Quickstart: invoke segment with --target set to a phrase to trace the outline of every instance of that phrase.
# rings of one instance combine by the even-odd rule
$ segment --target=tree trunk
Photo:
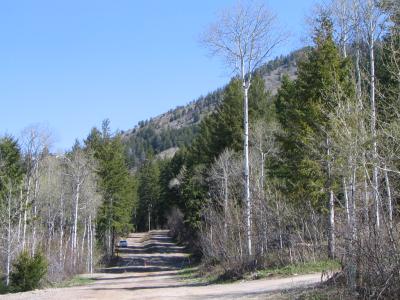
[[[351,182],[351,197],[350,216],[350,221],[352,236],[353,242],[357,237],[357,233],[356,226],[357,228],[356,209],[356,179],[357,181],[356,174],[356,167],[353,166],[353,172]]]
[[[149,205],[148,208],[148,230],[150,233],[151,227],[151,205]]]
[[[77,247],[77,234],[78,216],[79,201],[80,193],[80,184],[79,182],[76,186],[76,191],[74,205],[74,216],[73,235],[73,240],[72,244],[73,248],[73,252],[75,255],[75,251]]]
[[[224,189],[224,229],[225,239],[228,239],[228,234],[227,230],[228,222],[228,176],[226,168],[224,167],[223,173]]]
[[[380,204],[379,193],[378,170],[378,155],[377,144],[376,121],[376,114],[375,91],[375,74],[374,39],[374,29],[373,22],[374,21],[370,20],[369,29],[370,30],[369,37],[369,45],[370,67],[370,91],[371,113],[371,128],[372,142],[373,150],[372,148],[373,164],[373,191],[375,206],[375,224],[378,229],[380,226]]]
[[[328,240],[328,255],[331,259],[335,258],[335,223],[334,200],[334,193],[332,189],[332,183],[331,160],[331,156],[330,141],[328,137],[326,138],[327,154],[327,158],[328,162],[327,164],[328,178],[328,182],[327,186],[329,190],[329,199],[328,203],[329,217]]]
[[[335,220],[334,215],[335,217],[334,210],[334,194],[332,190],[330,190],[329,193],[329,227],[328,246],[328,256],[333,259],[335,258]]]
[[[82,264],[83,260],[84,252],[85,241],[87,233],[87,221],[85,218],[84,228],[84,232],[82,238],[81,246],[81,250],[79,254],[79,260]]]
[[[60,199],[60,204],[61,208],[60,215],[60,235],[59,254],[59,258],[60,264],[63,268],[64,263],[63,258],[63,248],[64,230],[64,203],[63,194],[62,192]]]
[[[21,239],[21,232],[22,220],[23,202],[23,189],[21,184],[20,191],[20,198],[19,205],[18,222],[18,232],[17,236],[18,246],[19,247]]]
[[[387,201],[389,220],[389,227],[392,228],[393,226],[393,213],[392,196],[390,184],[388,173],[386,169],[386,164],[385,166],[385,172],[384,170],[385,181],[387,192]]]
[[[26,243],[26,239],[27,221],[27,217],[28,207],[30,200],[31,181],[31,179],[30,175],[28,175],[27,190],[25,202],[24,207],[24,214],[23,229],[22,248],[22,250],[25,250]]]
[[[92,263],[93,259],[92,254],[92,239],[93,235],[92,226],[91,215],[89,215],[87,223],[88,223],[88,227],[87,244],[87,252],[88,259],[87,266],[87,271],[92,274]]]
[[[369,219],[369,195],[367,178],[367,174],[364,174],[364,224],[365,222],[367,229],[370,224]]]
[[[344,176],[342,180],[343,187],[343,191],[345,200],[345,205],[346,213],[347,223],[349,227],[350,225],[350,215],[349,202],[349,198],[348,194],[346,178]]]
[[[6,284],[8,287],[9,283],[9,279],[11,260],[11,197],[12,195],[11,188],[8,197],[8,208],[7,233],[7,254],[6,273]]]
[[[33,216],[32,221],[33,225],[32,236],[32,247],[31,251],[33,256],[35,255],[36,245],[36,241],[37,217],[37,198],[39,187],[39,164],[37,163],[36,162],[35,167],[34,193],[33,198]]]
[[[247,238],[248,253],[250,257],[252,254],[252,249],[251,228],[251,206],[250,189],[249,166],[249,148],[248,141],[249,137],[248,104],[248,87],[243,80],[244,98],[244,170],[245,192],[246,214]]]

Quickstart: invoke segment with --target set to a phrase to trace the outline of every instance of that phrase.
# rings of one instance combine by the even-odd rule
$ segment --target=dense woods
[[[115,241],[117,237],[132,230],[132,214],[135,201],[135,181],[129,173],[125,162],[124,149],[118,135],[112,135],[108,127],[108,122],[104,122],[102,131],[93,130],[83,145],[77,142],[69,152],[57,155],[49,153],[50,141],[50,134],[40,127],[29,127],[18,141],[9,135],[0,139],[0,163],[1,169],[0,186],[1,196],[0,207],[1,221],[0,226],[1,242],[0,246],[1,254],[0,259],[4,276],[4,284],[8,286],[13,276],[12,262],[18,258],[20,262],[26,255],[34,257],[38,253],[42,253],[48,266],[46,274],[49,282],[57,282],[78,273],[87,272],[91,273],[99,261],[106,262],[113,254]]]
[[[223,90],[222,102],[215,112],[201,121],[199,132],[189,146],[181,148],[171,160],[148,162],[139,173],[141,177],[151,170],[157,186],[152,203],[163,205],[166,209],[143,210],[142,215],[148,214],[153,223],[148,222],[149,228],[168,225],[177,236],[199,250],[204,266],[220,266],[230,276],[241,276],[244,272],[273,265],[285,265],[291,263],[335,259],[341,261],[343,281],[350,291],[369,297],[398,295],[399,242],[398,213],[398,124],[400,83],[399,78],[399,3],[395,1],[332,1],[329,5],[319,8],[310,34],[314,43],[297,56],[297,78],[293,80],[283,76],[281,87],[275,96],[264,89],[264,82],[257,74],[272,67],[274,62],[255,70],[249,90],[249,127],[250,209],[246,198],[243,168],[243,92],[240,76],[232,80]]]
[[[400,297],[399,205],[400,161],[400,5],[399,0],[334,0],[318,8],[310,34],[312,45],[264,64],[264,60],[271,49],[284,38],[280,35],[268,40],[271,44],[255,44],[259,60],[254,61],[256,54],[236,53],[227,43],[229,62],[238,73],[225,87],[190,104],[188,110],[181,108],[170,112],[155,122],[142,122],[128,134],[112,133],[106,120],[101,129],[94,128],[82,143],[77,142],[69,152],[57,155],[49,152],[49,134],[39,128],[28,128],[19,140],[7,135],[0,139],[0,261],[5,286],[10,284],[13,261],[20,255],[43,253],[48,263],[47,278],[58,281],[78,272],[92,272],[99,261],[106,263],[114,254],[115,241],[129,232],[166,228],[181,242],[187,245],[201,261],[204,268],[220,268],[224,276],[240,278],[244,273],[267,267],[332,259],[340,262],[341,267],[336,280],[354,296],[377,298]],[[237,6],[231,11],[233,24],[223,19],[220,27],[241,25],[241,34],[265,38],[276,34],[270,26],[273,19],[261,6]],[[283,65],[297,67],[296,78],[283,77],[277,93],[267,90],[264,75]],[[170,148],[179,148],[172,158],[164,158],[157,155]],[[215,46],[220,31],[210,33],[206,42]],[[172,126],[159,126],[166,117]]]

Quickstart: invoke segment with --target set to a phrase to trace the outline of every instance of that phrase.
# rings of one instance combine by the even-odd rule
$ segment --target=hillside
[[[144,160],[150,156],[156,155],[163,158],[172,157],[179,147],[189,145],[198,131],[201,120],[216,109],[215,108],[222,102],[224,88],[220,88],[204,96],[201,96],[196,100],[190,102],[184,106],[179,106],[149,120],[141,121],[132,129],[127,130],[123,134],[123,139],[127,149],[127,155],[130,168],[136,169]],[[282,76],[287,75],[292,79],[296,78],[297,62],[305,53],[307,49],[301,49],[284,56],[278,57],[261,66],[256,72],[264,78],[267,89],[274,95],[280,86]]]

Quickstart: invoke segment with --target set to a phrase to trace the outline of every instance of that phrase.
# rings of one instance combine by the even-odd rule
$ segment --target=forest
[[[204,37],[204,45],[239,69],[236,76],[218,93],[221,99],[213,112],[203,117],[196,126],[160,131],[152,127],[138,126],[136,135],[127,141],[121,132],[111,133],[109,121],[104,121],[100,129],[94,128],[83,142],[77,142],[68,153],[55,155],[48,151],[49,134],[39,128],[28,128],[20,139],[5,135],[0,141],[0,261],[5,287],[14,285],[15,260],[24,253],[31,257],[44,256],[47,263],[47,278],[57,282],[78,273],[91,272],[100,264],[105,264],[113,259],[115,242],[129,232],[168,228],[177,240],[189,248],[204,269],[218,268],[224,278],[240,278],[246,273],[272,266],[280,266],[330,260],[340,262],[336,281],[352,295],[362,298],[400,298],[400,242],[399,203],[400,161],[400,1],[332,0],[317,8],[310,23],[309,37],[312,43],[300,52],[265,63],[261,50],[283,42],[284,37],[263,26],[274,19],[260,9],[254,15],[233,10],[231,19],[223,19],[219,24],[222,28],[235,29],[238,24],[267,30],[258,35],[245,30],[237,38],[259,50],[250,55],[236,55],[228,46],[228,37],[216,26]],[[264,73],[294,59],[297,67],[296,78],[282,76],[281,85],[276,95],[265,89]],[[180,147],[172,158],[159,159],[156,154],[171,147]],[[269,36],[270,45],[252,44],[256,39],[246,38],[246,34],[260,37]]]
[[[10,135],[0,138],[0,239],[0,259],[4,276],[0,290],[16,292],[37,288],[38,281],[33,285],[21,283],[21,274],[26,274],[27,270],[36,270],[32,266],[42,266],[46,280],[51,283],[59,282],[79,273],[92,273],[100,262],[107,263],[113,256],[117,237],[132,231],[132,215],[136,192],[135,178],[130,175],[125,156],[125,150],[119,135],[112,135],[107,119],[103,124],[101,130],[94,128],[83,143],[76,142],[69,152],[61,154],[52,154],[48,150],[51,140],[49,131],[39,126],[32,126],[24,130],[21,139],[17,140]],[[25,262],[22,266],[17,264],[21,261]]]

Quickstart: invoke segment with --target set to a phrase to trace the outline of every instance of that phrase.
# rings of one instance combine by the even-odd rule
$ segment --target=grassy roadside
[[[283,276],[281,277],[305,274],[325,272],[333,272],[339,270],[341,266],[339,262],[334,260],[324,260],[320,261],[311,262],[292,264],[281,267],[269,268],[257,271],[249,274],[245,274],[244,279],[256,279],[269,277],[274,276]]]
[[[96,280],[95,279],[87,277],[83,277],[83,276],[78,275],[70,279],[63,281],[59,283],[54,284],[53,287],[57,288],[61,288],[78,286],[87,285],[92,283]]]
[[[60,282],[56,283],[52,283],[48,282],[44,284],[43,285],[40,289],[53,288],[62,288],[78,286],[87,285],[92,283],[96,280],[95,279],[78,275],[70,279]],[[1,281],[0,282],[0,295],[11,293],[10,294],[14,293],[7,288],[7,287],[3,285]]]
[[[179,275],[181,279],[192,283],[207,284],[224,283],[228,283],[240,280],[251,280],[264,278],[285,277],[304,274],[319,273],[323,272],[332,273],[340,269],[340,262],[333,260],[321,260],[323,261],[308,262],[304,263],[292,264],[281,267],[267,268],[243,274],[243,276],[239,278],[226,278],[221,271],[216,268],[208,272],[202,272],[199,267],[188,267],[181,270],[178,275]]]

